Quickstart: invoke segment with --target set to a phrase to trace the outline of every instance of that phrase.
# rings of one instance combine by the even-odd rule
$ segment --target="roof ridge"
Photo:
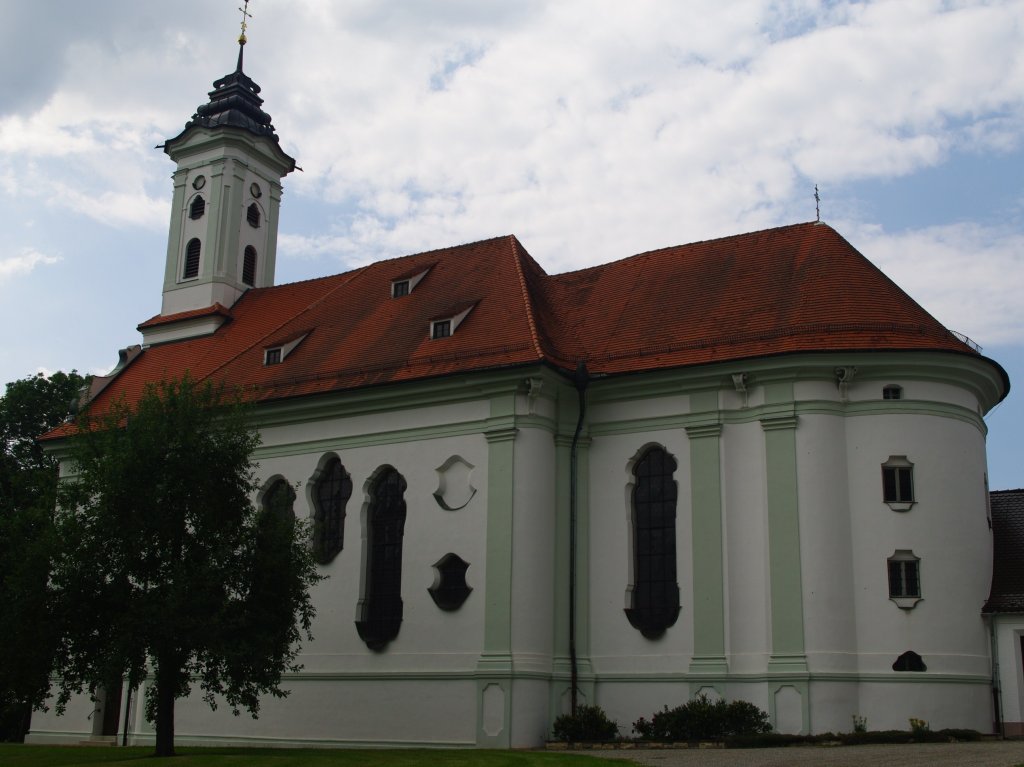
[[[527,285],[521,262],[522,253],[527,253],[514,234],[505,236],[511,245],[514,264],[525,306],[526,314],[534,349],[541,360],[546,359],[539,335],[534,310],[532,296]]]
[[[607,262],[569,271],[557,273],[549,276],[557,278],[586,273],[595,270],[603,269],[636,259],[682,248],[690,248],[713,243],[722,243],[732,240],[750,237],[771,232],[781,232],[787,230],[811,226],[822,226],[835,231],[830,225],[822,221],[810,221],[799,223],[765,228],[742,233],[671,245],[655,248]]]

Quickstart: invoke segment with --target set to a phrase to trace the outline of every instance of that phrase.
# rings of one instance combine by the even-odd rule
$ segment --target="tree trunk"
[[[156,721],[156,742],[155,757],[169,757],[175,755],[174,746],[174,729],[175,679],[178,669],[160,659],[155,680],[157,685],[156,696],[157,700]]]

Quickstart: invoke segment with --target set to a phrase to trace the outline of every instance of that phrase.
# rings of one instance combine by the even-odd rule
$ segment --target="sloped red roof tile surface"
[[[196,379],[211,378],[252,391],[257,399],[268,400],[510,366],[545,363],[571,372],[581,360],[593,374],[618,374],[804,351],[925,350],[974,354],[828,225],[812,222],[664,249],[574,272],[549,277],[513,235],[379,262],[342,275],[247,291],[230,310],[231,319],[210,336],[149,347],[108,386],[94,405],[118,396],[137,398],[146,383],[189,372]],[[453,315],[472,304],[473,308],[450,338],[430,339],[430,319]],[[264,365],[264,349],[303,337],[281,364]],[[391,282],[430,269],[410,294],[393,299]]]

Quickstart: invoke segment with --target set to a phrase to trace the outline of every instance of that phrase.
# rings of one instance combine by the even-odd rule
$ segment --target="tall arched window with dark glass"
[[[394,468],[386,467],[375,479],[371,488],[371,499],[367,514],[366,573],[365,588],[356,625],[360,637],[372,650],[380,650],[398,635],[403,613],[401,594],[402,548],[406,515],[405,480]]]
[[[319,564],[325,565],[331,562],[342,549],[344,542],[344,525],[347,503],[351,496],[353,488],[351,479],[338,458],[333,456],[324,467],[315,485],[314,498],[315,512],[314,516],[313,549],[314,557]]]
[[[649,639],[657,638],[676,622],[680,609],[679,590],[677,580],[676,545],[676,521],[677,487],[673,476],[677,466],[675,459],[660,447],[651,447],[645,451],[635,465],[632,499],[633,582],[631,586],[631,603],[625,612],[630,623]]]

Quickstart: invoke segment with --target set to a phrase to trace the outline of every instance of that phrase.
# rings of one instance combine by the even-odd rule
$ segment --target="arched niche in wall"
[[[472,483],[472,474],[475,467],[460,456],[456,455],[449,458],[436,470],[438,477],[438,485],[433,495],[439,506],[445,510],[452,511],[459,510],[466,507],[477,492]]]

